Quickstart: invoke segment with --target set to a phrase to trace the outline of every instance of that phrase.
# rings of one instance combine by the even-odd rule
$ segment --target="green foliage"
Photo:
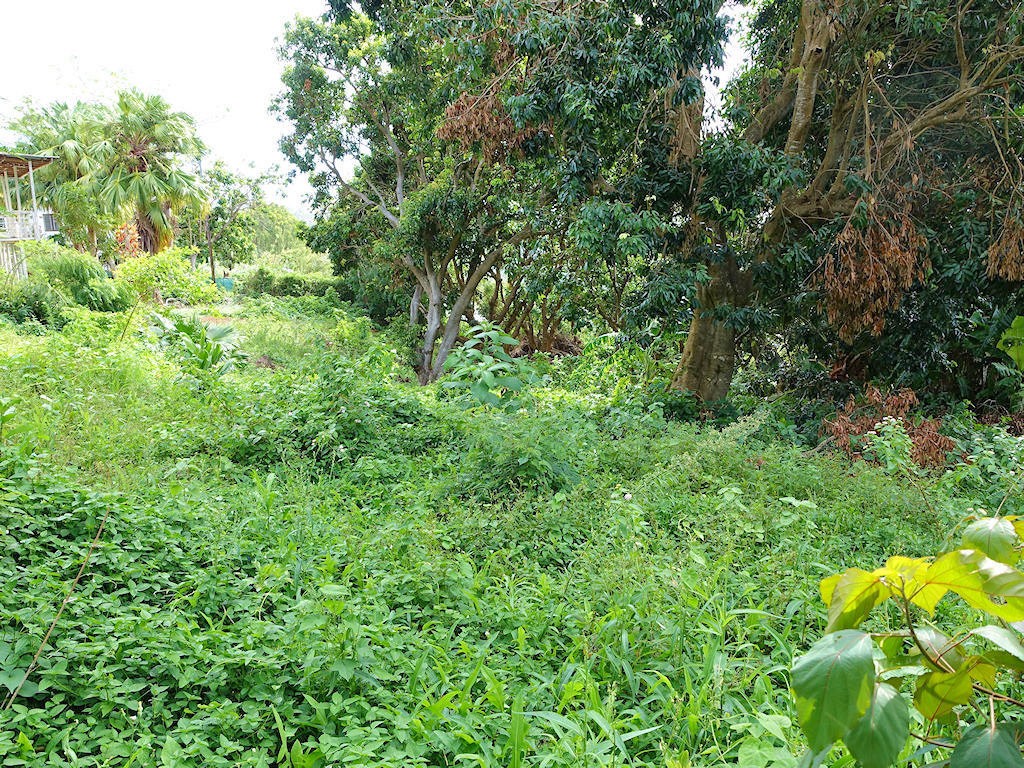
[[[1014,453],[997,430],[976,434],[975,460],[942,479],[934,514],[924,508],[914,484],[931,481],[801,450],[767,435],[765,415],[718,427],[664,419],[647,399],[647,386],[665,373],[639,349],[605,339],[578,360],[546,364],[554,383],[532,389],[529,409],[459,408],[440,389],[411,383],[395,335],[321,297],[261,297],[220,305],[251,363],[201,388],[180,337],[155,345],[145,313],[99,313],[76,307],[61,330],[32,338],[0,325],[0,569],[13,575],[0,585],[0,694],[19,682],[68,591],[104,513],[110,515],[89,564],[22,691],[0,722],[0,761],[95,767],[112,764],[243,766],[366,764],[385,766],[514,765],[750,766],[792,768],[803,746],[785,671],[825,618],[810,586],[821,574],[845,568],[851,555],[883,560],[887,551],[926,552],[940,548],[945,510],[987,499],[1001,463]],[[879,741],[879,723],[895,718],[883,688],[876,697],[880,716],[861,727],[864,743]],[[969,540],[997,538],[972,528]]]
[[[171,246],[174,236],[174,215],[187,204],[205,198],[195,178],[183,169],[183,159],[199,157],[205,149],[197,137],[193,119],[185,113],[173,111],[165,99],[130,89],[118,92],[115,104],[54,104],[41,109],[30,108],[12,125],[30,151],[56,155],[57,161],[40,172],[41,195],[70,226],[68,236],[77,245],[95,250],[101,243],[109,249],[110,233],[120,224],[129,219],[137,225],[144,249],[153,253]]]
[[[237,334],[230,325],[206,322],[197,315],[185,316],[152,314],[153,328],[161,345],[175,349],[183,360],[186,367],[196,374],[220,377],[234,369],[245,356],[238,350],[239,342]]]
[[[558,438],[557,422],[550,418],[525,424],[519,423],[514,419],[496,420],[474,434],[470,440],[464,458],[460,461],[461,469],[456,486],[458,493],[483,498],[499,496],[510,493],[528,493],[537,492],[548,494],[568,489],[580,480],[578,468],[580,446]]]
[[[1024,371],[1024,317],[1018,316],[1014,320],[1010,326],[1003,334],[998,343],[998,348],[1011,358],[1018,370]]]
[[[278,297],[323,296],[333,289],[336,293],[340,283],[338,279],[327,276],[295,274],[290,273],[276,274],[262,266],[253,273],[244,278],[243,285],[243,293],[255,296],[264,294]]]
[[[518,398],[527,384],[535,383],[538,378],[528,360],[524,358],[514,359],[506,352],[505,347],[517,345],[517,340],[507,335],[498,327],[488,324],[481,324],[470,329],[469,338],[463,345],[452,352],[445,364],[449,377],[442,385],[445,389],[457,389],[468,390],[468,394],[480,404],[502,407],[516,407]]]
[[[110,279],[96,258],[89,254],[66,248],[46,248],[36,255],[30,256],[29,265],[31,273],[40,277],[68,303],[73,303],[95,311],[117,312],[130,308],[134,299],[125,286]]]
[[[116,279],[130,290],[134,296],[144,301],[173,300],[186,305],[197,305],[216,301],[220,295],[217,289],[200,270],[192,268],[185,252],[179,249],[170,249],[158,254],[141,256],[127,261],[118,268]]]
[[[19,324],[32,321],[46,325],[61,325],[61,311],[65,304],[64,299],[45,282],[33,279],[22,281],[0,283],[0,316],[4,316]]]
[[[821,759],[841,739],[860,764],[872,768],[895,765],[911,735],[909,706],[915,709],[914,720],[923,723],[923,737],[951,747],[950,765],[1024,765],[1013,724],[999,721],[1021,704],[1012,683],[1024,667],[1024,644],[1019,629],[1024,618],[1024,574],[1018,569],[1024,526],[1016,515],[1004,514],[1007,494],[992,516],[976,516],[966,523],[959,546],[932,558],[895,556],[873,572],[854,567],[821,581],[821,595],[828,607],[827,633],[793,663],[792,681],[799,721],[812,751]],[[948,595],[957,597],[969,608],[952,632],[933,619],[940,601]],[[900,629],[869,632],[859,629],[891,602],[898,608]],[[1011,459],[1007,466],[1012,496],[1018,494],[1024,479],[1019,461]]]

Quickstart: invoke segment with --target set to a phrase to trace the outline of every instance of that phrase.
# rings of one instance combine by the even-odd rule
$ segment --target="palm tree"
[[[169,104],[160,96],[148,96],[134,90],[120,93],[110,121],[105,128],[103,140],[95,147],[103,162],[102,176],[98,178],[100,197],[108,208],[134,217],[143,248],[152,254],[172,245],[176,213],[187,204],[205,199],[205,194],[196,177],[182,169],[182,160],[190,158],[198,160],[205,148],[196,135],[194,120],[185,113],[172,111]]]
[[[78,249],[96,254],[100,236],[116,226],[112,212],[104,209],[99,199],[98,176],[102,174],[104,164],[96,149],[104,138],[104,127],[111,119],[111,110],[101,105],[78,103],[70,107],[62,102],[44,108],[27,110],[11,127],[28,138],[21,150],[55,156],[56,160],[38,171],[35,179],[40,198],[57,213],[63,235]]]

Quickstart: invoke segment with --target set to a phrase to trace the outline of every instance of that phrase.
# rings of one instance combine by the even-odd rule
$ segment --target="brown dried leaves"
[[[491,162],[499,161],[516,153],[521,149],[524,142],[537,135],[538,130],[534,128],[517,128],[500,98],[495,94],[472,95],[463,91],[458,99],[447,107],[443,122],[436,132],[441,140],[457,142],[463,150],[479,149],[486,159]]]
[[[825,260],[821,286],[828,318],[844,341],[850,342],[861,332],[868,330],[875,336],[880,335],[884,327],[887,312],[898,307],[905,292],[917,281],[921,280],[930,266],[926,253],[927,241],[918,231],[911,217],[907,203],[900,206],[884,218],[875,202],[868,205],[866,226],[855,224],[851,218],[838,236]]]
[[[920,402],[912,389],[901,389],[885,395],[875,386],[868,384],[861,403],[851,396],[843,409],[839,410],[834,417],[823,422],[823,431],[832,436],[840,448],[852,458],[857,459],[863,458],[861,451],[868,435],[873,433],[877,424],[887,417],[900,422],[912,442],[911,457],[916,464],[925,467],[935,467],[944,465],[948,453],[956,447],[953,440],[939,432],[941,419],[928,419],[916,422],[909,418],[910,411]]]
[[[1007,214],[999,235],[989,247],[987,255],[987,272],[990,279],[1001,279],[1016,282],[1024,281],[1024,227],[1019,218],[1011,214]]]

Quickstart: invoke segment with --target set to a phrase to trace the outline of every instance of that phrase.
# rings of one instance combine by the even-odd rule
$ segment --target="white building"
[[[26,240],[42,240],[59,233],[53,213],[38,206],[34,172],[52,162],[55,158],[48,156],[0,153],[0,182],[2,186],[2,196],[0,200],[0,271],[22,277],[28,276],[22,244]]]

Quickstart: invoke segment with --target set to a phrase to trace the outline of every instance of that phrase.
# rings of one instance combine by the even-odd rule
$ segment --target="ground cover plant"
[[[0,754],[6,765],[317,766],[340,765],[519,765],[796,766],[806,747],[789,693],[791,661],[819,637],[827,617],[816,582],[853,565],[935,553],[967,507],[990,504],[1020,443],[994,429],[971,432],[975,454],[992,456],[945,473],[915,474],[806,448],[780,436],[768,411],[755,411],[724,425],[668,417],[648,387],[624,385],[641,352],[604,345],[519,382],[515,409],[413,382],[394,338],[328,301],[262,297],[219,306],[197,328],[230,328],[241,355],[217,376],[196,377],[196,361],[141,313],[77,311],[63,327],[40,336],[1,327],[0,550],[6,579],[0,589]],[[187,334],[195,322],[186,309],[177,322]],[[880,626],[897,625],[898,616],[883,613]],[[837,751],[831,765],[853,764]]]

